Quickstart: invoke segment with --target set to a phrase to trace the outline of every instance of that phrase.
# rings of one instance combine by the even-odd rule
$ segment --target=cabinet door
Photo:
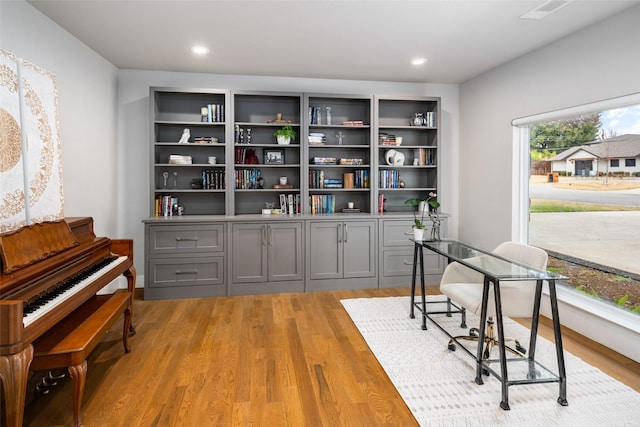
[[[377,248],[376,239],[376,225],[375,221],[355,221],[343,223],[343,229],[344,263],[344,278],[368,277],[372,277],[376,276],[376,252]]]
[[[285,222],[287,223],[271,224],[267,225],[268,239],[268,251],[269,281],[279,281],[302,280],[302,261],[304,252],[302,246],[302,222]]]
[[[335,279],[343,277],[343,247],[342,243],[343,227],[343,222],[325,221],[319,221],[310,223],[310,242],[309,246],[310,254],[309,258],[310,262],[310,279]]]
[[[233,242],[232,277],[234,283],[267,282],[267,226],[262,224],[233,224],[232,233]]]

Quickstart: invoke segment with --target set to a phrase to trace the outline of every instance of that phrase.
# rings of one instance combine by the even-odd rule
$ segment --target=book
[[[275,189],[294,189],[293,184],[274,184],[273,187]]]

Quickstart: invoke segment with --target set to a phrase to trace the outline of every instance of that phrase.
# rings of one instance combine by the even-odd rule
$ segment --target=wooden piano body
[[[133,265],[133,241],[129,239],[112,239],[94,236],[92,217],[68,218],[63,221],[47,222],[25,227],[15,232],[0,235],[1,274],[0,281],[0,380],[3,386],[7,423],[8,427],[18,427],[22,425],[28,371],[33,358],[33,342],[45,333],[55,333],[56,325],[92,298],[102,288],[121,275],[126,276],[129,294],[128,309],[132,310],[136,274]],[[69,290],[59,295],[51,297],[51,292],[65,285]],[[86,279],[75,278],[78,274],[90,270]],[[104,266],[100,263],[109,258],[113,262]],[[38,304],[33,303],[40,298]]]

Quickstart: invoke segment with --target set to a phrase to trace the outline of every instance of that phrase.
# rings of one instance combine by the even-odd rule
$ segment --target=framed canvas
[[[280,149],[264,149],[264,165],[280,165],[284,164],[284,150]]]

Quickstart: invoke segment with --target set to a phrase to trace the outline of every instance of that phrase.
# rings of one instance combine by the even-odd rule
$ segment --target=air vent
[[[575,0],[548,0],[539,6],[520,16],[521,19],[540,20],[554,13],[565,6],[573,2]]]

